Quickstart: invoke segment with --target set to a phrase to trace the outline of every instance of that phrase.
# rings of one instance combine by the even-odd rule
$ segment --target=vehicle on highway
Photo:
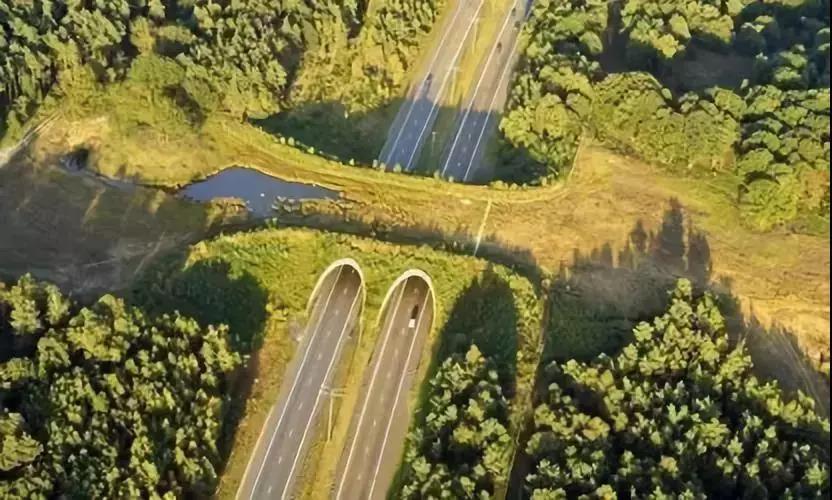
[[[429,73],[425,79],[422,86],[422,97],[428,96],[427,95],[430,89],[433,77],[433,73]]]
[[[408,327],[410,329],[414,329],[416,326],[417,319],[419,311],[419,305],[415,305],[411,311],[410,320],[409,318]]]

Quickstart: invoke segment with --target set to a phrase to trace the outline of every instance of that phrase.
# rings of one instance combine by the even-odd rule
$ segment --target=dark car
[[[408,324],[408,328],[412,329],[416,327],[416,324],[419,313],[419,305],[416,305],[412,308]]]

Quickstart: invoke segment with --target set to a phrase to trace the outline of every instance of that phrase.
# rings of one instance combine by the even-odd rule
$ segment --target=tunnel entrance
[[[362,399],[352,419],[349,446],[345,447],[339,464],[335,499],[367,498],[371,499],[384,498],[395,473],[403,448],[409,420],[413,409],[408,407],[408,396],[414,384],[425,342],[434,322],[435,298],[432,283],[428,275],[422,271],[413,269],[405,272],[391,285],[383,301],[377,326],[378,334],[370,368],[364,376]]]
[[[359,291],[361,295],[358,299],[360,303],[360,309],[362,309],[366,295],[366,291],[364,275],[359,265],[354,259],[348,258],[333,261],[320,275],[309,297],[307,304],[307,313],[311,319],[312,314],[315,310],[317,305],[322,304],[327,298],[332,299],[329,293],[334,286],[338,286],[338,281],[342,279],[357,279]],[[341,290],[342,295],[345,292]]]
[[[383,327],[387,318],[392,314],[396,314],[395,308],[410,310],[410,316],[416,313],[415,321],[428,322],[426,326],[429,331],[433,325],[435,310],[435,297],[432,280],[426,272],[416,269],[410,269],[399,276],[390,286],[383,300],[376,327]],[[414,296],[423,300],[414,300]]]
[[[287,366],[278,403],[268,417],[263,432],[268,432],[269,437],[258,442],[238,496],[254,498],[284,498],[291,495],[307,454],[312,447],[319,429],[317,423],[321,418],[326,401],[330,399],[331,389],[345,346],[353,331],[359,328],[365,293],[363,274],[353,259],[341,259],[331,264],[320,276],[309,297],[307,308],[308,318],[293,358]]]

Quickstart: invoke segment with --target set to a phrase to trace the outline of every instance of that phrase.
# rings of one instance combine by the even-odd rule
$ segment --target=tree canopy
[[[3,354],[0,375],[0,498],[172,498],[192,495],[207,496],[213,493],[217,478],[216,468],[222,459],[218,447],[229,396],[230,379],[241,358],[228,348],[226,327],[201,327],[193,320],[174,314],[152,318],[108,294],[89,307],[79,309],[55,288],[25,276],[10,288],[0,287],[0,337],[13,348]]]
[[[799,211],[814,213],[829,212],[830,112],[830,89],[782,90],[772,85],[754,87],[747,93],[743,117],[742,138],[739,144],[740,156],[736,169],[745,182],[742,203],[743,213],[754,226],[766,229],[796,217]]]
[[[502,178],[517,182],[526,182],[534,178],[555,177],[572,163],[583,123],[590,113],[594,94],[593,83],[599,80],[602,71],[596,57],[603,51],[603,38],[607,23],[607,2],[602,0],[571,0],[566,2],[543,0],[533,4],[531,16],[523,32],[522,57],[509,98],[508,111],[501,121],[500,128],[506,139],[516,147],[524,148],[541,169],[534,164],[523,166],[521,172],[509,172]]]
[[[814,401],[802,394],[788,400],[774,382],[761,382],[752,372],[752,362],[743,344],[731,347],[715,297],[707,294],[696,300],[688,280],[678,281],[666,312],[649,323],[640,323],[634,330],[634,341],[613,358],[603,355],[588,363],[572,361],[550,364],[543,373],[549,384],[546,399],[534,412],[534,430],[526,450],[534,465],[525,482],[526,494],[533,499],[576,498],[822,498],[829,496],[829,421],[816,415]]]
[[[389,101],[403,83],[423,36],[431,29],[445,2],[438,0],[386,0],[373,7],[365,27],[366,0],[329,1],[311,0],[138,0],[134,2],[115,0],[52,2],[47,0],[15,1],[0,4],[0,139],[8,132],[18,132],[49,96],[103,92],[101,86],[123,79],[137,56],[154,54],[177,62],[185,71],[181,81],[164,89],[175,95],[178,103],[198,106],[204,115],[219,111],[236,117],[264,117],[290,107],[290,94],[301,67],[306,68],[296,89],[298,102],[313,97],[339,100],[352,109],[370,109]],[[84,85],[69,88],[83,75]]]
[[[401,489],[397,497],[412,499],[433,498],[490,498],[494,493],[495,484],[504,481],[507,476],[506,466],[511,446],[511,439],[508,433],[508,403],[502,392],[496,367],[492,361],[484,357],[476,346],[472,345],[466,354],[455,354],[444,360],[428,383],[428,394],[419,423],[408,436],[401,481]]]
[[[829,218],[829,0],[790,1],[728,0],[621,0],[610,4],[593,0],[570,0],[566,2],[536,1],[524,30],[521,57],[500,129],[503,141],[498,175],[501,180],[517,183],[544,183],[571,167],[581,135],[593,135],[611,146],[671,168],[676,172],[736,174],[739,212],[746,224],[761,231],[799,219]],[[714,58],[717,53],[729,53],[735,58],[751,59],[732,88],[717,80],[685,92],[668,75],[683,64],[705,64],[696,58]],[[715,68],[730,73],[732,68]]]

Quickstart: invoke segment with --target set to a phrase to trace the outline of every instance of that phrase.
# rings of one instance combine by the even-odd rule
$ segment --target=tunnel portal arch
[[[431,306],[432,315],[430,325],[432,329],[436,317],[437,303],[435,290],[433,282],[430,276],[423,270],[416,268],[412,268],[403,272],[389,287],[382,301],[376,321],[376,328],[380,326],[384,317],[386,316],[388,304],[394,293],[406,280],[413,277],[417,277],[424,281],[427,286],[431,299]]]
[[[332,273],[343,267],[349,267],[355,270],[359,276],[360,281],[361,299],[361,311],[363,311],[366,298],[366,281],[365,276],[358,262],[352,258],[341,258],[331,263],[319,276],[308,298],[306,310],[307,315],[311,314],[315,301],[319,294],[324,284]]]

